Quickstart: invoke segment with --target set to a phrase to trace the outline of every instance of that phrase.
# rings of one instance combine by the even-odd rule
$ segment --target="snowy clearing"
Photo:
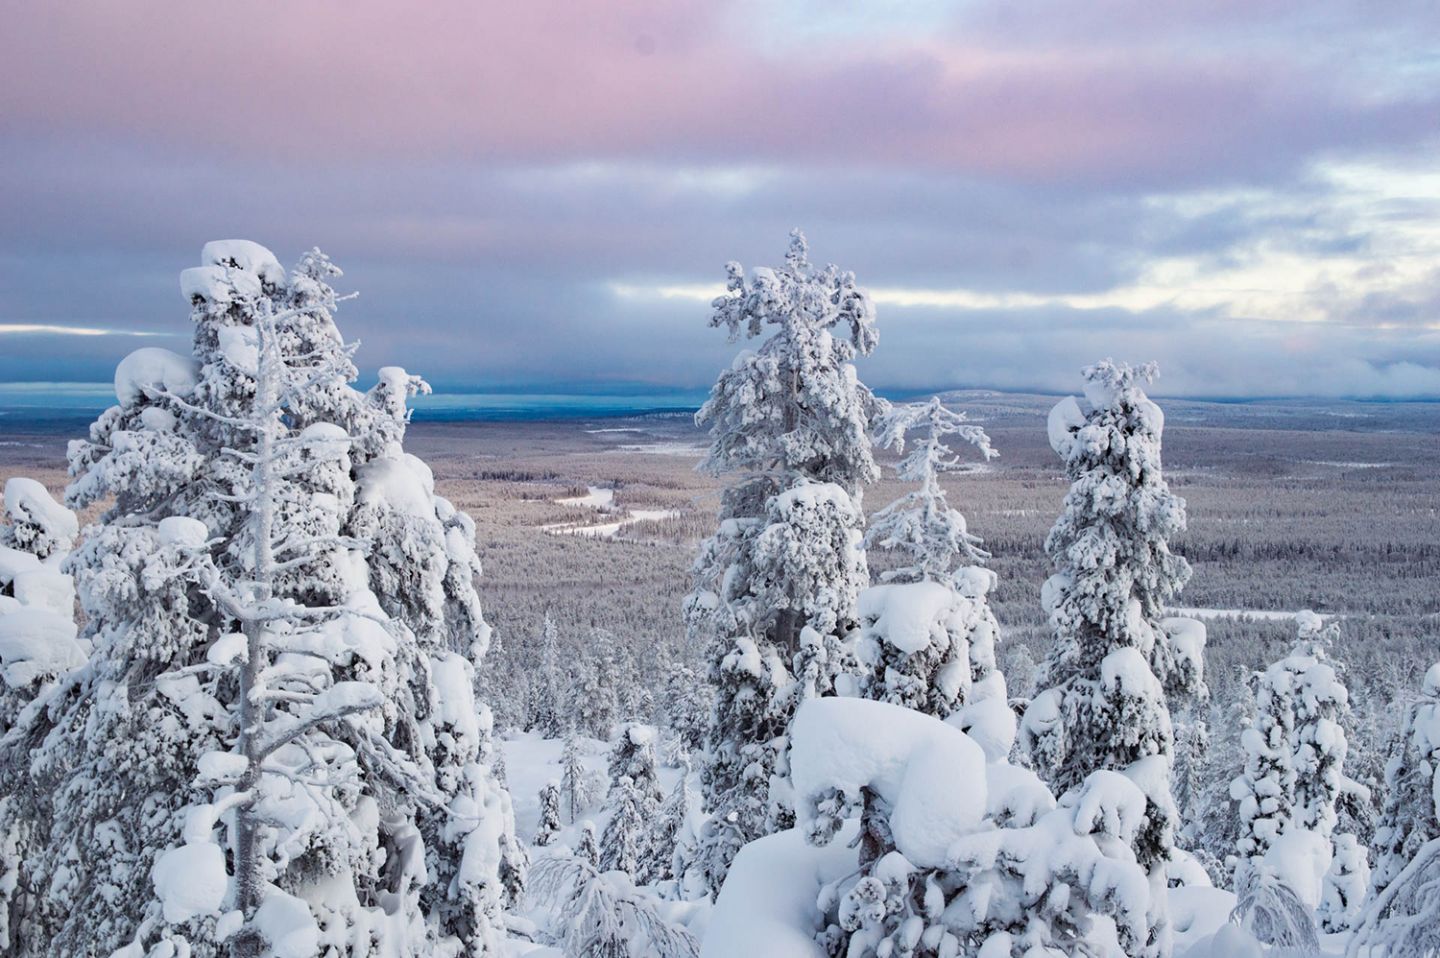
[[[1176,607],[1169,610],[1173,616],[1202,619],[1213,618],[1232,618],[1256,621],[1291,621],[1301,614],[1299,610],[1295,611],[1269,610]],[[1341,613],[1327,613],[1327,617],[1339,617]]]
[[[623,444],[612,451],[627,452],[645,455],[680,456],[686,456],[698,458],[706,453],[706,447],[698,444],[666,441],[657,441],[652,443],[640,444]]]

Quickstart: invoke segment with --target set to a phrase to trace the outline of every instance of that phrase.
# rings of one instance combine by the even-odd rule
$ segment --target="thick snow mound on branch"
[[[76,626],[73,619],[42,608],[23,607],[0,615],[0,665],[4,680],[8,685],[19,687],[28,685],[39,678],[58,674],[83,663],[86,657],[76,639]]]
[[[43,568],[41,561],[32,553],[0,545],[0,586],[10,585],[20,574]]]
[[[47,610],[68,618],[73,617],[76,594],[72,577],[47,567],[20,573],[14,576],[12,587],[14,596],[23,606]]]
[[[184,398],[192,393],[199,380],[199,366],[193,359],[159,347],[147,347],[133,351],[117,365],[114,380],[116,396],[122,405],[131,405],[143,398],[147,389],[154,387]]]
[[[902,652],[915,653],[929,646],[936,629],[943,630],[946,617],[956,604],[956,593],[939,582],[923,581],[910,583],[877,585],[861,591],[858,606],[859,614],[876,635]]]
[[[858,801],[861,788],[869,786],[891,806],[890,821],[897,849],[918,867],[943,867],[951,844],[978,825],[986,810],[986,758],[980,746],[959,730],[935,718],[896,705],[859,699],[823,698],[806,701],[796,713],[792,730],[791,770],[797,798],[797,811],[802,828],[814,819],[817,803],[833,788]]]
[[[257,374],[259,350],[258,334],[254,327],[242,326],[223,326],[217,330],[220,355],[233,367],[243,373],[253,376]]]
[[[1063,458],[1067,459],[1074,432],[1085,425],[1086,419],[1075,398],[1066,396],[1053,407],[1047,418],[1047,431],[1051,449]]]
[[[366,505],[386,507],[390,511],[414,517],[435,519],[435,509],[426,481],[427,477],[403,459],[382,458],[374,460],[359,470],[357,488],[357,501]]]
[[[43,485],[36,480],[24,477],[13,477],[6,481],[3,494],[7,513],[13,522],[34,524],[45,530],[54,538],[64,540],[73,540],[79,531],[78,520],[74,513],[53,499]]]
[[[306,450],[312,458],[322,461],[337,461],[348,455],[353,441],[347,432],[339,426],[329,423],[317,423],[309,426],[300,433],[299,438],[305,444]]]
[[[261,294],[262,286],[258,277],[252,273],[215,266],[204,266],[185,269],[181,272],[180,281],[182,296],[189,302],[201,301],[217,305],[227,305],[238,299],[246,300],[253,299]]]
[[[1168,901],[1172,932],[1174,936],[1174,954],[1186,955],[1188,950],[1197,943],[1210,938],[1227,925],[1236,903],[1235,894],[1215,887],[1193,885],[1170,888],[1168,894]]]
[[[736,856],[711,916],[701,958],[823,958],[825,951],[815,940],[823,919],[816,902],[817,890],[855,869],[855,852],[850,846],[858,824],[850,821],[829,845],[818,848],[807,843],[801,830],[792,828],[748,843]]]
[[[1204,623],[1192,618],[1176,617],[1162,618],[1160,625],[1171,645],[1178,663],[1196,675],[1203,674],[1204,652],[1207,640],[1207,630]]]
[[[308,906],[303,900],[273,888],[268,892],[255,914],[254,923],[271,947],[268,954],[276,958],[313,958],[320,950],[320,929]]]
[[[203,547],[208,538],[208,529],[204,523],[192,518],[175,516],[162,519],[157,526],[161,544],[193,549]]]
[[[977,687],[972,687],[972,700],[945,719],[946,723],[962,731],[980,746],[988,762],[1002,762],[1009,755],[1017,734],[1017,717],[1004,695],[983,696],[974,693]],[[1003,677],[998,673],[991,673],[999,678],[998,687],[1004,692]]]
[[[1264,857],[1264,863],[1274,870],[1276,877],[1283,883],[1310,909],[1316,909],[1322,900],[1324,877],[1331,864],[1332,850],[1330,841],[1316,831],[1294,826],[1273,839]]]
[[[807,481],[792,486],[775,497],[776,508],[782,514],[803,507],[815,508],[823,504],[829,505],[844,514],[854,510],[854,501],[844,489],[835,483]]]
[[[168,849],[157,857],[151,871],[151,877],[167,921],[174,923],[184,922],[198,916],[217,914],[226,896],[228,881],[224,852],[217,844],[209,841],[199,841]]]

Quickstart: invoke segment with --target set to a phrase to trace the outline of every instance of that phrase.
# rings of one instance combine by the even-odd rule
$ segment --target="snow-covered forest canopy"
[[[316,249],[289,267],[253,241],[212,241],[179,279],[193,334],[188,352],[142,347],[117,362],[114,403],[68,445],[69,482],[60,496],[25,475],[5,481],[0,529],[0,956],[135,958],[544,958],[841,958],[1217,958],[1294,955],[1400,958],[1440,955],[1440,650],[1415,674],[1398,675],[1393,732],[1374,727],[1388,703],[1355,703],[1338,619],[1302,611],[1280,655],[1239,670],[1183,596],[1193,572],[1178,543],[1196,514],[1165,477],[1165,412],[1147,394],[1160,369],[1095,357],[1047,417],[1052,476],[1065,490],[1042,548],[1049,579],[1025,598],[1042,624],[1044,654],[1034,658],[997,599],[1012,592],[985,529],[967,519],[967,480],[1007,453],[982,422],[938,397],[890,403],[861,382],[856,362],[882,348],[883,317],[853,273],[815,260],[799,230],[773,266],[728,265],[708,320],[738,346],[695,418],[708,440],[697,467],[724,490],[693,555],[689,592],[669,610],[667,643],[649,644],[552,601],[513,637],[486,624],[476,520],[439,493],[432,467],[407,449],[411,399],[430,389],[421,377],[361,353],[336,325],[348,297],[340,269]],[[558,499],[565,509],[615,514],[615,489],[594,487]],[[557,523],[556,536],[674,519],[652,507],[602,526]],[[899,496],[872,502],[882,481]]]

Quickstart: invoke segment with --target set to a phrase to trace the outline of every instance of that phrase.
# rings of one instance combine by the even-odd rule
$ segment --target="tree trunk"
[[[274,570],[273,543],[275,512],[274,439],[280,425],[274,408],[278,399],[275,330],[263,322],[256,325],[259,338],[255,407],[263,421],[255,449],[250,523],[254,537],[252,611],[262,610],[272,597]],[[235,862],[236,906],[244,917],[244,925],[232,942],[234,958],[258,958],[266,942],[252,922],[260,903],[260,874],[257,841],[258,823],[250,802],[236,808]],[[239,746],[248,763],[241,790],[257,789],[261,774],[260,731],[266,717],[257,695],[262,692],[266,628],[263,620],[252,619],[244,624],[248,657],[241,671]]]

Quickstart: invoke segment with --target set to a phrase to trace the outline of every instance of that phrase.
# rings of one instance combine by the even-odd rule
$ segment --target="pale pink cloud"
[[[399,4],[374,1],[231,4],[84,1],[13,6],[0,39],[0,125],[10,135],[82,131],[278,160],[556,162],[592,159],[659,159],[706,163],[775,162],[909,168],[1034,180],[1203,181],[1284,164],[1328,146],[1416,137],[1417,104],[1361,102],[1308,68],[1282,60],[1075,44],[1005,45],[995,36],[954,30],[931,36],[841,36],[788,45],[770,42],[785,23],[738,18],[721,2],[438,2]]]

